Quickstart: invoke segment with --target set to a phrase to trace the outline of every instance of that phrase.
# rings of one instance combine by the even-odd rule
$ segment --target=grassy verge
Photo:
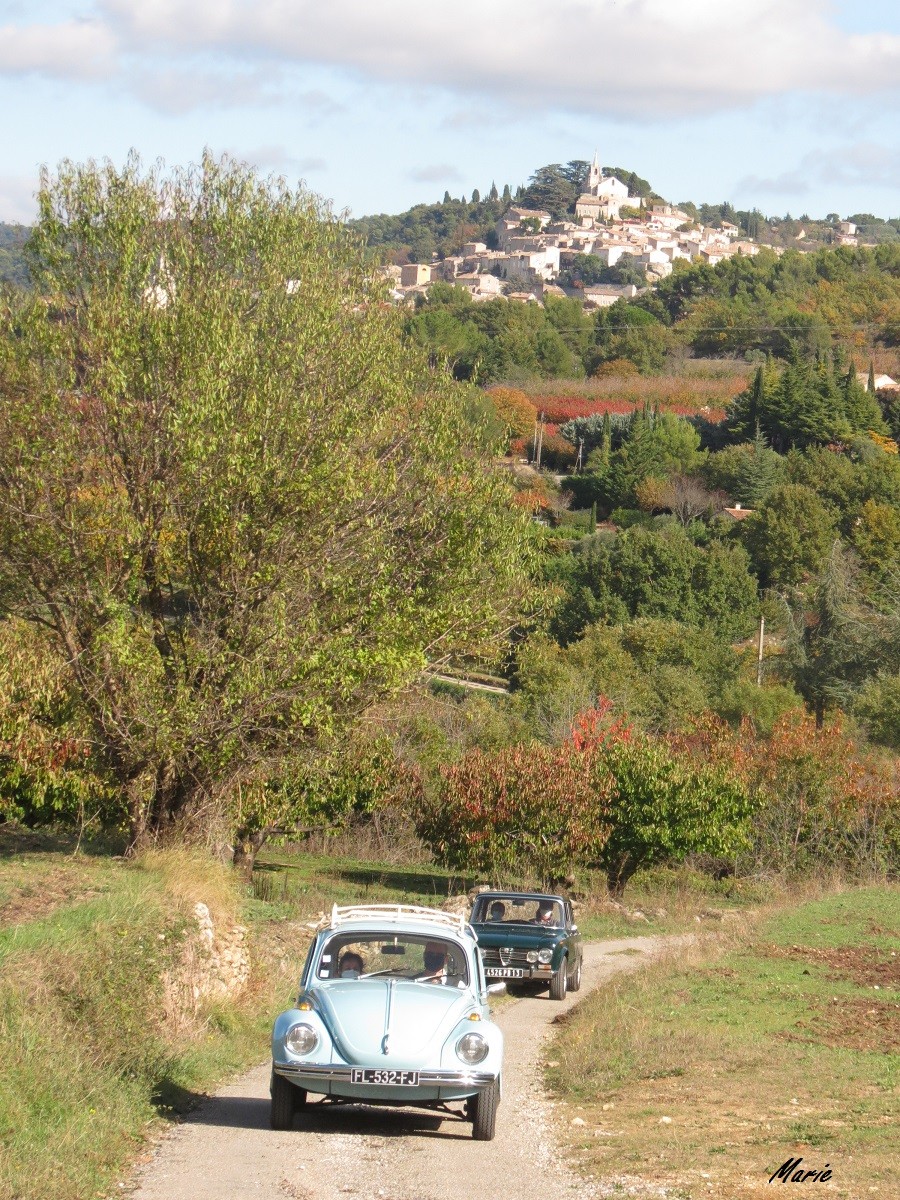
[[[605,1182],[608,1193],[656,1194],[661,1186],[673,1197],[768,1197],[768,1179],[788,1158],[802,1158],[804,1170],[830,1168],[829,1194],[850,1199],[896,1195],[896,1130],[900,1107],[900,888],[871,887],[825,896],[751,922],[725,936],[715,951],[699,945],[644,972],[602,988],[571,1013],[549,1052],[548,1078],[552,1088],[568,1102],[569,1136],[580,1170]]]
[[[79,1200],[103,1194],[140,1147],[149,1129],[192,1105],[215,1082],[263,1056],[271,1018],[288,983],[262,969],[239,1001],[216,999],[188,1013],[174,1011],[163,979],[182,965],[183,936],[197,901],[206,903],[218,928],[233,926],[243,919],[243,897],[228,874],[206,859],[182,853],[153,855],[129,865],[108,855],[68,854],[46,837],[37,848],[29,835],[0,841],[0,1037],[4,1050],[0,1066],[0,1198]]]
[[[331,905],[365,902],[406,903],[438,907],[449,898],[466,894],[478,881],[474,875],[464,875],[427,864],[411,865],[375,863],[338,855],[324,855],[267,848],[261,855],[253,875],[253,891],[262,912],[274,918],[303,916],[307,920],[330,911]],[[588,873],[578,880],[584,894],[577,904],[579,925],[584,936],[591,939],[677,932],[712,925],[773,898],[773,886],[729,878],[717,880],[687,868],[660,869],[637,874],[629,885],[624,906],[614,907],[605,898],[605,883],[601,876]],[[532,881],[518,881],[515,886],[538,886]]]

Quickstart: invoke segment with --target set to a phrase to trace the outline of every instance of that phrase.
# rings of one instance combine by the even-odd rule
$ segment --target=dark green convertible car
[[[574,920],[571,901],[558,895],[493,891],[479,893],[474,902],[470,922],[476,932],[487,979],[515,982],[540,982],[549,986],[551,1000],[563,1000],[568,991],[577,992],[581,986],[582,970],[582,940]]]

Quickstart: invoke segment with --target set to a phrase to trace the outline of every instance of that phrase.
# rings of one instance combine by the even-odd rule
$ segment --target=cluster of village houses
[[[715,265],[733,254],[756,255],[761,245],[741,237],[739,227],[724,220],[716,227],[696,227],[689,215],[674,206],[660,203],[644,208],[640,197],[629,195],[627,186],[614,176],[603,176],[596,154],[583,191],[575,206],[575,220],[554,220],[549,212],[512,206],[496,223],[497,249],[490,249],[482,242],[468,242],[459,254],[429,263],[413,263],[388,269],[392,276],[395,300],[404,301],[424,293],[437,280],[468,288],[475,300],[490,299],[504,294],[515,300],[538,302],[546,295],[577,295],[588,308],[609,307],[621,298],[631,298],[640,291],[636,285],[598,285],[562,289],[557,282],[561,272],[566,272],[580,255],[594,255],[605,266],[629,264],[641,270],[649,285],[671,273],[674,259],[683,258]],[[844,222],[838,239],[856,245],[855,228]],[[640,217],[622,219],[622,208],[639,209]],[[509,290],[510,281],[523,290]]]

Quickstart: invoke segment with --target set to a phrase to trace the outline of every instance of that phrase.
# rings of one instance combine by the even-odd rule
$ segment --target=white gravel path
[[[128,1190],[138,1200],[358,1200],[539,1200],[599,1196],[605,1193],[569,1171],[554,1143],[554,1106],[542,1090],[539,1065],[553,1018],[617,972],[638,968],[669,939],[642,937],[587,944],[582,992],[561,1003],[552,1003],[544,993],[505,1004],[498,1018],[506,1039],[502,1105],[498,1109],[496,1138],[490,1143],[472,1141],[469,1123],[429,1113],[409,1113],[402,1110],[309,1106],[291,1133],[269,1130],[269,1064],[262,1064],[220,1091],[160,1142],[149,1161],[139,1169]]]

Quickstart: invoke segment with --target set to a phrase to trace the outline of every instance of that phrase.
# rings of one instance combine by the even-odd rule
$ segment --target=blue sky
[[[888,0],[860,4],[819,0],[423,0],[0,0],[0,109],[6,117],[0,143],[0,220],[30,220],[39,166],[63,159],[110,158],[120,164],[132,146],[148,161],[161,157],[172,165],[196,161],[205,145],[297,180],[354,214],[399,211],[414,203],[525,181],[536,166],[600,153],[601,162],[633,168],[670,200],[724,201],[773,213],[900,216],[900,5]]]

